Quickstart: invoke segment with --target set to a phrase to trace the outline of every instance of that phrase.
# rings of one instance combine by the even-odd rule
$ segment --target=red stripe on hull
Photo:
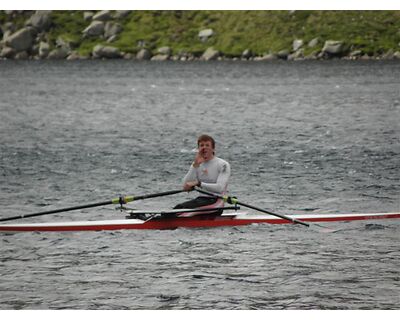
[[[239,226],[262,223],[273,224],[292,224],[290,221],[273,217],[271,218],[252,218],[225,216],[210,216],[205,215],[182,218],[156,219],[141,223],[130,224],[126,223],[102,224],[60,225],[37,225],[33,224],[25,226],[11,225],[0,225],[0,231],[19,232],[47,232],[51,231],[55,232],[76,231],[93,231],[131,229],[150,229],[164,230],[180,228],[205,228],[229,226]],[[318,217],[309,217],[299,218],[299,220],[307,222],[336,222],[345,221],[366,220],[389,219],[400,218],[400,213],[389,214],[363,215],[358,214],[350,215],[328,215],[325,217],[318,215]]]

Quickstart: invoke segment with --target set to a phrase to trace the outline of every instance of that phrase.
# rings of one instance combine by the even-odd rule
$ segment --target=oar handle
[[[123,196],[116,198],[112,199],[112,204],[125,204],[134,201],[152,198],[159,197],[176,194],[179,193],[186,191],[182,189],[176,189],[178,190],[174,190],[163,192],[152,194],[143,195],[137,196]]]
[[[310,226],[308,223],[283,215],[265,210],[266,209],[259,208],[252,205],[241,202],[235,197],[230,196],[226,195],[222,195],[206,191],[195,186],[195,190],[201,193],[219,198],[226,202],[230,204],[241,205],[248,208],[268,214],[273,215],[286,220],[309,227]]]

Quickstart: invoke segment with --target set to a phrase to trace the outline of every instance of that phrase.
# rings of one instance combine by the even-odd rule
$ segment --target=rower
[[[183,189],[186,191],[192,191],[197,186],[207,191],[223,195],[227,190],[228,183],[230,176],[230,165],[227,161],[215,156],[215,141],[210,135],[201,135],[197,140],[198,149],[195,158],[183,180]],[[212,196],[203,195],[191,200],[179,204],[174,207],[174,209],[187,209],[202,208],[200,209],[216,208],[216,211],[211,213],[222,213],[222,210],[217,210],[225,205],[224,204],[223,200]],[[204,212],[192,212],[179,214],[179,216],[192,216],[198,214],[204,214]]]

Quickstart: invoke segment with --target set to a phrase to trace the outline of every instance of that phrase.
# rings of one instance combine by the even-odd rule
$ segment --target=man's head
[[[211,136],[207,135],[201,135],[198,139],[197,144],[198,142],[198,149],[201,156],[207,161],[212,159],[215,153],[215,142],[213,138]]]

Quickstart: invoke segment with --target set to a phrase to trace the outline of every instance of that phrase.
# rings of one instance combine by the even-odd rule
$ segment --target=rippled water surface
[[[141,194],[177,189],[193,158],[196,138],[200,133],[209,133],[217,139],[217,154],[231,163],[233,173],[229,191],[243,201],[281,213],[328,212],[400,212],[400,124],[400,62],[352,62],[348,61],[248,63],[136,63],[128,61],[34,62],[0,61],[0,217],[108,200],[121,194]],[[138,231],[0,234],[0,309],[397,309],[400,303],[400,221],[388,221],[333,223],[336,233],[323,233],[317,227],[260,225],[232,228],[156,231]],[[124,217],[111,206],[33,218],[25,221],[45,221],[110,219]],[[169,208],[195,194],[183,194],[134,203],[137,208]]]

